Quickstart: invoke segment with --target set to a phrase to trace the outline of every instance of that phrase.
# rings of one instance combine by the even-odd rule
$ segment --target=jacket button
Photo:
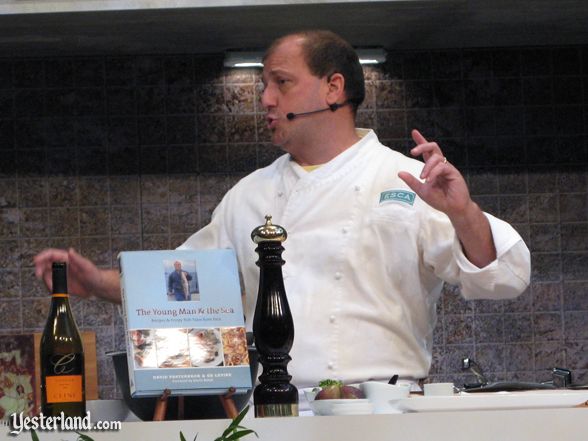
[[[335,315],[330,315],[329,320],[332,324],[333,323],[337,320],[336,319]]]
[[[336,280],[340,280],[342,278],[342,274],[340,272],[336,272],[334,276]]]
[[[334,363],[332,362],[328,362],[327,366],[329,370],[332,370],[334,367]]]

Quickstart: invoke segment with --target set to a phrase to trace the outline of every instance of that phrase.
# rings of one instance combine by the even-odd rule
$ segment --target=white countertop
[[[457,441],[500,441],[504,440],[527,441],[552,441],[556,440],[587,441],[588,408],[558,408],[553,409],[474,411],[417,413],[387,415],[341,416],[246,419],[243,423],[246,427],[255,430],[259,436],[249,435],[245,440],[315,441],[346,440],[374,441],[379,440],[393,441],[397,440],[424,441],[440,440]],[[121,431],[111,432],[95,432],[89,433],[95,441],[120,440],[161,441],[179,440],[180,430],[189,441],[198,433],[198,441],[213,441],[227,426],[229,420],[192,420],[188,421],[149,422],[123,422]],[[74,441],[78,436],[74,433],[38,432],[40,441]],[[15,438],[3,433],[0,439],[15,440],[31,440],[30,434],[24,432]]]

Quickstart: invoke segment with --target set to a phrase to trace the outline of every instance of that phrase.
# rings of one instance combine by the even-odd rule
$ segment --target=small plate
[[[553,390],[555,391],[477,393],[472,394],[464,393],[452,396],[428,396],[413,397],[401,400],[398,404],[398,408],[405,412],[431,412],[454,411],[483,410],[520,409],[545,408],[572,407],[585,403],[588,399],[588,391]]]

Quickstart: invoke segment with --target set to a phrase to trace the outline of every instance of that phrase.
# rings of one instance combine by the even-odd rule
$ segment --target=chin
[[[272,143],[274,146],[278,148],[282,151],[286,153],[291,153],[290,148],[288,148],[288,145],[283,141],[276,140],[272,141]]]
[[[279,147],[282,149],[284,149],[284,144],[285,142],[283,138],[278,135],[274,134],[272,137],[272,141],[271,141],[274,146]]]

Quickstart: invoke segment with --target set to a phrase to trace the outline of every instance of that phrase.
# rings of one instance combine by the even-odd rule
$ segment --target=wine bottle
[[[40,343],[41,385],[41,399],[42,411],[45,416],[60,416],[62,411],[65,416],[76,417],[86,417],[84,359],[84,353],[81,337],[73,316],[70,305],[67,286],[66,263],[62,262],[54,262],[52,266],[52,279],[53,283],[52,296],[49,315]]]

